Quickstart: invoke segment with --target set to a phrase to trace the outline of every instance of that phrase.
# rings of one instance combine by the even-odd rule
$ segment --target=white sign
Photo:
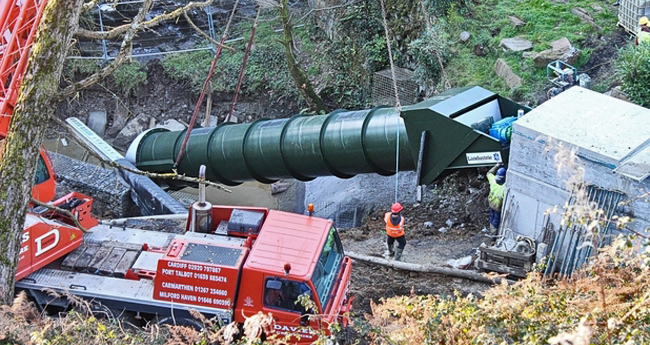
[[[59,230],[56,228],[34,239],[37,248],[35,253],[35,257],[39,256],[45,253],[58,245],[60,237]],[[52,236],[54,236],[50,244],[43,247],[43,240]]]
[[[468,164],[478,164],[497,163],[502,162],[501,153],[497,151],[492,152],[486,152],[470,153],[466,153],[466,156]]]

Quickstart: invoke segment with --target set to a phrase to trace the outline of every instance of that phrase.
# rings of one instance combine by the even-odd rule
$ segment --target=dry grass
[[[577,274],[572,282],[560,281],[554,284],[543,282],[539,273],[533,273],[513,286],[501,285],[488,290],[482,300],[472,296],[462,297],[458,294],[452,297],[430,296],[408,296],[391,298],[378,305],[373,305],[373,314],[366,317],[377,331],[372,343],[383,344],[503,344],[570,344],[603,344],[641,344],[650,342],[650,303],[650,255],[646,252],[639,254],[639,246],[630,246],[628,239],[619,239],[614,246],[603,249],[595,260]]]
[[[273,335],[266,337],[273,329],[275,323],[271,314],[259,313],[248,318],[241,329],[235,322],[222,327],[214,320],[208,319],[197,311],[190,311],[193,317],[204,326],[200,331],[189,327],[151,324],[142,329],[125,325],[108,310],[98,312],[96,305],[69,294],[62,296],[53,291],[47,291],[51,296],[68,298],[74,310],[54,316],[47,316],[39,312],[23,291],[19,293],[11,306],[0,306],[0,345],[9,344],[46,344],[50,345],[67,344],[154,345],[225,344],[260,344],[264,338],[267,344],[287,344],[291,343],[287,337]],[[318,339],[326,339],[325,335],[319,334]]]

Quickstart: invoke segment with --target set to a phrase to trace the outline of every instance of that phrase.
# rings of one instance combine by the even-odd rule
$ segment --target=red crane
[[[7,135],[22,79],[26,71],[31,47],[47,0],[1,0],[0,5],[0,156],[3,142]],[[81,230],[64,225],[73,223],[71,219],[55,212],[44,209],[28,213],[25,222],[16,279],[20,279],[76,248],[81,244],[82,236]],[[42,202],[49,202],[54,198],[55,192],[54,172],[47,151],[41,149],[35,176],[35,184],[32,190],[32,197]],[[54,206],[66,208],[79,219],[84,228],[97,225],[97,220],[90,215],[92,198],[73,192],[53,202]],[[54,222],[49,219],[55,219],[63,223]]]
[[[17,98],[20,85],[26,69],[31,46],[47,0],[3,0],[0,4],[0,119],[0,132],[6,135]]]

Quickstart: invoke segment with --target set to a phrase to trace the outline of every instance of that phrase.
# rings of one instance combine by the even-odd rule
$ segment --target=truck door
[[[53,177],[54,176],[49,158],[43,148],[40,153],[34,179],[36,180],[32,192],[32,197],[42,202],[49,202],[54,198],[55,188],[55,183]]]
[[[289,335],[299,338],[299,342],[306,342],[310,343],[316,340],[317,337],[312,330],[318,328],[318,324],[316,320],[309,320],[309,315],[318,313],[317,307],[315,303],[312,299],[313,293],[309,285],[304,282],[290,280],[279,277],[266,277],[263,297],[264,313],[271,313],[275,321],[275,332],[280,336]],[[305,296],[309,297],[308,301],[313,302],[301,303]]]
[[[54,175],[49,157],[44,149],[41,149],[34,178],[35,180],[34,186],[32,190],[32,196],[33,198],[45,203],[51,201],[55,195],[55,182],[53,177]],[[1,159],[4,142],[4,138],[0,132],[0,159]]]

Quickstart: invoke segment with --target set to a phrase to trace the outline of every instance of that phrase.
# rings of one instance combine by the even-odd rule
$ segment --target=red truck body
[[[344,255],[341,242],[331,220],[262,208],[242,208],[227,206],[212,206],[210,230],[206,233],[190,232],[183,234],[112,228],[100,225],[93,228],[93,232],[83,236],[83,243],[70,254],[43,267],[30,267],[20,272],[36,271],[15,284],[20,289],[25,290],[40,303],[54,303],[39,291],[46,289],[64,291],[101,303],[114,310],[150,315],[159,319],[190,320],[189,309],[195,309],[209,316],[216,316],[223,322],[236,321],[243,324],[245,318],[261,312],[273,314],[276,333],[291,336],[295,343],[310,343],[316,340],[315,329],[326,330],[328,325],[337,322],[347,326],[351,300],[348,296],[352,261]],[[46,250],[52,259],[68,250],[65,246],[78,246],[79,234],[67,228],[48,229],[40,225],[30,233],[40,237],[40,241],[25,241],[25,254]],[[307,295],[315,304],[315,310],[307,310],[298,300],[300,295]],[[282,297],[277,302],[266,298],[274,293]],[[58,302],[57,306],[66,307],[66,302]]]
[[[233,210],[256,213],[263,218],[259,232],[250,233],[226,230],[227,236],[236,237],[250,236],[249,240],[242,243],[219,243],[207,240],[174,239],[159,262],[154,280],[154,299],[232,310],[236,322],[243,323],[246,317],[261,312],[274,314],[276,331],[281,334],[299,335],[302,340],[307,342],[315,340],[312,329],[318,329],[330,323],[341,322],[347,325],[347,318],[344,314],[349,310],[351,301],[347,296],[351,270],[351,260],[343,255],[342,248],[332,221],[320,218],[260,208],[237,208],[223,206],[212,208],[213,229],[230,218]],[[296,301],[300,294],[306,294],[316,303],[320,317],[310,321],[305,315],[304,307]],[[285,302],[270,306],[264,298],[271,287],[266,284],[274,280]]]

